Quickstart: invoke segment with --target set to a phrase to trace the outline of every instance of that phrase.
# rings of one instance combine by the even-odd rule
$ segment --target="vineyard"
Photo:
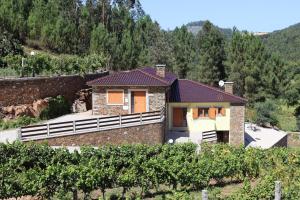
[[[66,149],[54,149],[46,145],[14,143],[12,144],[0,144],[0,199],[15,198],[28,195],[45,199],[92,199],[92,193],[98,192],[97,199],[131,199],[158,198],[158,194],[164,194],[160,199],[193,199],[190,194],[194,191],[200,191],[205,188],[209,190],[210,199],[237,199],[241,200],[264,199],[274,199],[274,181],[278,180],[282,182],[282,191],[283,199],[300,199],[300,151],[296,149],[276,148],[268,150],[238,148],[223,144],[211,145],[203,145],[201,151],[197,151],[196,146],[192,144],[145,146],[147,145],[104,146],[96,149],[91,147],[82,147],[80,151],[71,153]],[[241,183],[242,187],[226,196],[222,196],[213,186],[212,182],[227,184],[231,182]],[[255,185],[251,184],[255,180]],[[113,195],[111,191],[116,191]]]

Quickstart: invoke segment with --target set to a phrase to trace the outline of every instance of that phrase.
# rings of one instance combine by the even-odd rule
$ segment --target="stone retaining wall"
[[[47,77],[20,78],[16,79],[6,79],[0,80],[0,107],[5,106],[25,104],[31,104],[34,100],[41,99],[48,97],[53,97],[59,95],[64,96],[68,101],[72,102],[75,97],[75,93],[80,90],[87,87],[86,82],[103,76],[108,75],[108,72],[101,72],[103,73],[88,74],[83,77],[78,75],[67,76]]]
[[[123,128],[119,128],[115,129],[89,133],[81,134],[52,138],[45,140],[37,140],[34,142],[41,143],[47,143],[52,146],[72,146],[91,145],[95,146],[108,145],[136,144],[146,144],[150,145],[159,144],[163,144],[164,140],[164,123],[157,123],[153,124],[143,125],[138,126]]]

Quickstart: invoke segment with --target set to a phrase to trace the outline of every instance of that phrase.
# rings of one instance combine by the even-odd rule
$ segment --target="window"
[[[225,109],[220,107],[221,108],[209,107],[201,107],[199,108],[193,108],[193,119],[203,118],[207,118],[214,119],[217,117],[215,116],[219,114],[219,113],[223,115],[224,117],[225,115]]]
[[[217,107],[216,110],[216,115],[222,116],[226,116],[226,109],[223,107]]]
[[[198,117],[208,117],[209,115],[209,108],[198,108]]]
[[[107,90],[107,104],[110,105],[123,105],[124,101],[124,91],[122,90]]]

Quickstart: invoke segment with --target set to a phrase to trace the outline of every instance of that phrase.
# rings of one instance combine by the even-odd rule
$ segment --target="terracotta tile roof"
[[[150,74],[155,77],[163,80],[167,82],[171,85],[177,78],[177,76],[176,75],[172,73],[167,71],[167,70],[166,68],[165,76],[164,78],[160,77],[161,76],[156,75],[156,69],[152,67],[145,67],[141,69],[143,71],[149,74]]]
[[[179,80],[175,82],[172,86],[170,99],[170,102],[220,102],[241,103],[246,103],[246,99],[233,95],[234,94],[227,93],[219,89],[197,82],[189,80],[185,80],[179,79]]]
[[[150,69],[142,68],[144,69],[139,69],[133,70],[126,72],[125,71],[116,73],[93,80],[88,82],[87,84],[90,85],[113,86],[170,86],[172,83],[172,77],[169,73],[167,74],[165,79],[160,77],[156,75],[153,75],[151,70]],[[174,74],[175,78],[177,77]]]

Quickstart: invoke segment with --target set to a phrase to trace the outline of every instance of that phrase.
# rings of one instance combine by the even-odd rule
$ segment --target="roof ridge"
[[[139,71],[148,76],[156,79],[168,85],[170,84],[166,81],[154,76],[154,75],[148,73],[143,71],[144,70],[138,69],[134,69],[138,71]]]
[[[178,79],[180,80],[184,80],[189,81],[202,86],[206,87],[210,89],[213,89],[214,90],[230,96],[241,99],[242,100],[247,101],[247,99],[243,98],[233,94],[228,93],[224,91],[218,89],[214,87],[210,86],[207,85],[199,82],[187,79]]]

